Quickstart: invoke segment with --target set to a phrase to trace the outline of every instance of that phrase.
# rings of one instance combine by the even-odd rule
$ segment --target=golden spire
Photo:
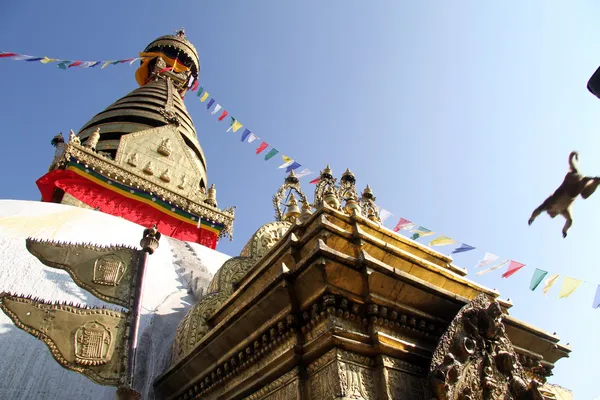
[[[293,192],[290,192],[290,198],[289,202],[286,206],[288,207],[283,219],[286,221],[293,222],[301,213],[295,196]]]

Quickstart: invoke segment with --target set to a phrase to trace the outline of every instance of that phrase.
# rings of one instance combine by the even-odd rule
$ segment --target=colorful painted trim
[[[193,225],[198,225],[198,219],[200,219],[200,224],[199,228],[204,229],[219,235],[224,225],[216,222],[212,222],[188,212],[174,205],[161,200],[157,196],[152,196],[146,192],[123,184],[119,182],[114,181],[79,163],[72,157],[66,169],[105,188],[124,196],[142,202],[151,206],[170,216]]]

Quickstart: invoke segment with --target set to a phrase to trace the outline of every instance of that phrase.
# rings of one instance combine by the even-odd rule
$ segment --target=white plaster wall
[[[0,200],[0,291],[35,295],[46,300],[70,301],[88,305],[118,307],[104,303],[76,285],[66,272],[45,266],[27,251],[24,240],[29,236],[50,240],[93,243],[102,245],[121,244],[139,247],[143,227],[123,219],[95,211],[59,204],[24,201]],[[144,399],[153,397],[152,380],[163,372],[170,361],[170,350],[175,329],[191,305],[196,301],[188,278],[191,270],[208,270],[211,275],[230,257],[199,245],[187,244],[194,249],[193,257],[181,255],[181,246],[173,239],[163,236],[158,250],[149,258],[145,277],[140,325],[139,352],[136,361],[136,389],[142,390]],[[55,361],[44,343],[16,327],[6,315],[0,312],[0,399],[115,399],[115,388],[99,386],[80,374],[64,369]]]

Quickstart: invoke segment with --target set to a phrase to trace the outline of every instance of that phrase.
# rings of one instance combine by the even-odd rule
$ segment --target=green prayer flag
[[[200,97],[204,90],[203,87],[199,87],[197,94],[197,97]]]
[[[542,281],[544,278],[548,273],[549,272],[536,268],[533,275],[531,279],[530,288],[530,290],[534,291]]]
[[[269,151],[270,152],[266,154],[264,158],[266,160],[268,160],[277,154],[278,152],[279,151],[274,148],[273,148]]]
[[[66,70],[67,69],[67,65],[71,63],[71,61],[64,61],[60,62],[57,66],[58,68]]]

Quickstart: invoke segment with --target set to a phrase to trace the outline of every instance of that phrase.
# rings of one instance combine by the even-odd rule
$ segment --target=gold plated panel
[[[81,373],[98,384],[115,386],[119,384],[119,379],[126,367],[125,333],[127,329],[127,317],[125,313],[106,309],[89,309],[65,304],[49,303],[28,298],[0,293],[0,308],[9,316],[16,326],[43,341],[48,347],[56,361],[65,368]]]

